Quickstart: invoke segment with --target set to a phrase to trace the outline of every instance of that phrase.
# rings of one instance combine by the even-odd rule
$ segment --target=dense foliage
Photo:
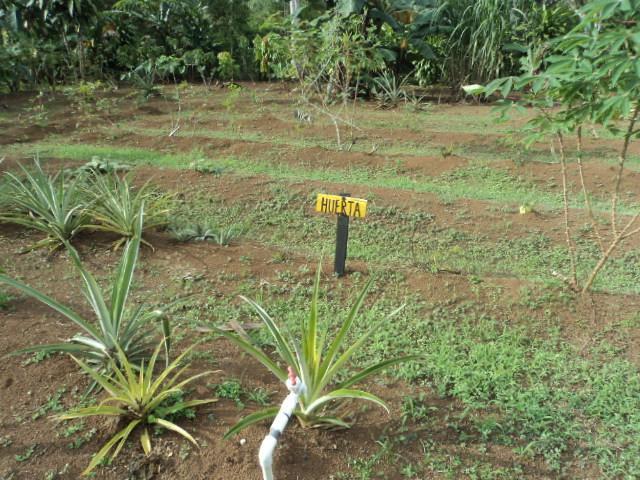
[[[576,2],[568,0],[454,0],[368,0],[308,1],[291,14],[288,2],[276,0],[169,0],[1,0],[0,5],[0,89],[12,91],[94,79],[127,80],[132,82],[201,81],[207,84],[213,79],[227,80],[247,78],[298,80],[306,75],[327,77],[330,85],[347,80],[354,85],[364,86],[383,69],[410,76],[419,84],[445,83],[453,87],[470,82],[481,82],[517,72],[520,58],[529,51],[544,52],[548,40],[571,29],[578,21]]]

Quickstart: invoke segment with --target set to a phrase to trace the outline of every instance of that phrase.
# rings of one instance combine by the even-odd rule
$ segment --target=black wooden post
[[[343,276],[345,272],[345,267],[347,255],[347,248],[349,224],[349,216],[344,213],[346,208],[346,202],[344,198],[350,196],[349,192],[340,194],[343,198],[343,203],[341,213],[337,215],[336,245],[334,267],[334,272],[339,276]]]

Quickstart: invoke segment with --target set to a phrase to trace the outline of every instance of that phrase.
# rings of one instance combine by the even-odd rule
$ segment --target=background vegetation
[[[351,55],[358,66],[349,83],[370,88],[371,78],[383,69],[410,77],[421,85],[444,83],[453,87],[470,82],[484,82],[495,77],[515,73],[519,66],[519,60],[527,51],[544,52],[549,39],[566,32],[578,22],[577,2],[568,0],[480,0],[374,0],[302,1],[292,13],[289,3],[280,0],[116,0],[1,0],[0,5],[0,89],[7,91],[51,87],[70,82],[103,80],[139,83],[159,81],[201,81],[208,84],[213,79],[268,79],[295,80],[312,73],[310,66],[326,63],[332,55],[340,55],[348,62]]]

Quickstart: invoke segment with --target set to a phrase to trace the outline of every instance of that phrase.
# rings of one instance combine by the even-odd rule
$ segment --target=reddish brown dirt
[[[117,140],[120,145],[169,152],[192,152],[195,145],[207,156],[236,156],[250,159],[255,155],[265,156],[265,152],[270,152],[274,160],[281,163],[312,168],[348,169],[354,167],[363,167],[375,169],[386,168],[392,169],[400,174],[418,174],[432,176],[437,176],[447,171],[466,166],[469,162],[464,158],[452,155],[446,157],[440,156],[385,155],[351,151],[340,151],[316,147],[291,147],[284,145],[274,145],[269,143],[218,139],[196,136],[177,136],[171,137],[138,135],[126,132],[115,136],[112,140]],[[100,143],[104,142],[104,137],[98,133],[90,133],[82,136],[79,141],[85,142]]]
[[[517,165],[512,162],[506,161],[504,162],[496,162],[492,165],[508,171],[515,176],[520,176],[552,191],[561,191],[562,183],[561,164],[551,164],[536,162],[527,162]],[[591,161],[586,161],[583,166],[583,174],[587,191],[599,197],[609,197],[613,191],[618,170],[616,165],[605,165]],[[622,178],[621,191],[626,196],[629,192],[640,196],[640,173],[625,168]],[[567,175],[568,185],[571,191],[578,192],[582,189],[578,166],[573,162],[567,165]]]

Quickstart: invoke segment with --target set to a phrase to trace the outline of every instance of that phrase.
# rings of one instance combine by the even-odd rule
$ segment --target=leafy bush
[[[91,82],[82,81],[77,84],[64,87],[63,92],[70,102],[73,107],[74,114],[75,113],[82,116],[86,116],[93,112],[96,107],[96,104],[98,100],[98,95],[104,88],[103,82],[99,81]]]
[[[137,232],[125,247],[112,284],[109,289],[111,293],[109,301],[93,276],[84,266],[77,252],[68,242],[64,242],[70,257],[83,282],[83,293],[95,315],[96,322],[85,318],[61,303],[33,288],[4,274],[0,274],[0,284],[6,284],[35,299],[61,314],[81,329],[83,333],[77,334],[64,343],[40,345],[22,349],[14,353],[49,352],[64,352],[82,356],[91,365],[101,371],[110,371],[118,350],[122,350],[130,362],[138,365],[148,356],[153,332],[149,325],[153,321],[161,319],[166,343],[168,349],[169,323],[161,310],[147,310],[142,307],[128,308],[127,302],[133,282],[135,268],[137,263],[141,238],[140,233],[143,223],[143,213],[142,208],[138,215]]]
[[[241,296],[244,301],[250,304],[263,321],[274,341],[278,353],[284,364],[293,368],[306,387],[299,398],[299,405],[294,413],[303,426],[330,425],[344,427],[350,426],[344,419],[327,413],[328,403],[346,399],[356,399],[370,401],[388,410],[386,403],[378,397],[365,391],[350,388],[355,384],[393,365],[419,358],[418,356],[405,356],[393,358],[368,367],[340,382],[332,389],[328,389],[339,375],[343,374],[352,355],[360,349],[372,333],[402,308],[398,309],[388,316],[373,324],[351,345],[345,345],[347,335],[357,316],[372,282],[367,283],[339,329],[333,341],[325,345],[330,324],[319,325],[318,312],[318,303],[321,269],[318,268],[308,320],[301,318],[300,327],[301,343],[289,330],[282,331],[264,309],[254,301]],[[281,368],[262,351],[257,345],[233,333],[217,328],[216,332],[224,336],[263,364],[281,381],[287,380],[287,372]],[[227,432],[227,437],[254,423],[275,416],[279,407],[272,407],[259,411],[244,418]]]
[[[59,247],[65,242],[71,240],[76,234],[87,226],[89,220],[86,211],[86,203],[83,197],[83,185],[84,179],[81,175],[70,180],[64,172],[60,172],[53,176],[45,174],[36,158],[34,171],[30,171],[21,166],[24,177],[20,177],[10,172],[5,173],[8,183],[4,197],[5,207],[0,215],[0,220],[25,226],[45,233],[47,237],[33,245],[30,249],[35,249],[48,246],[53,250]]]
[[[141,187],[136,190],[131,184],[128,177],[120,177],[116,174],[106,175],[94,174],[88,183],[86,189],[87,194],[91,200],[88,212],[92,220],[91,229],[110,232],[122,236],[114,245],[115,249],[119,248],[127,240],[133,237],[139,224],[141,225],[141,232],[167,225],[169,210],[169,198],[161,194],[147,182]],[[144,207],[144,220],[140,223],[143,203]],[[147,241],[141,240],[145,244],[150,245]]]
[[[186,367],[181,364],[184,358],[194,347],[189,348],[178,357],[158,375],[154,376],[154,368],[159,354],[163,346],[162,341],[155,350],[147,365],[140,368],[129,360],[121,349],[117,350],[117,362],[110,358],[110,375],[98,372],[82,361],[74,358],[83,371],[91,377],[109,395],[99,405],[76,409],[58,416],[61,421],[96,416],[118,416],[126,422],[126,426],[107,441],[93,458],[83,474],[88,474],[103,461],[113,448],[112,460],[117,456],[136,427],[141,426],[139,439],[144,452],[148,455],[152,449],[150,433],[148,427],[152,425],[160,427],[176,432],[197,446],[196,440],[184,429],[167,419],[170,415],[175,415],[199,405],[210,403],[216,399],[177,401],[171,401],[168,406],[162,406],[165,402],[183,394],[184,387],[195,380],[214,372],[208,371],[184,379],[180,378]]]

